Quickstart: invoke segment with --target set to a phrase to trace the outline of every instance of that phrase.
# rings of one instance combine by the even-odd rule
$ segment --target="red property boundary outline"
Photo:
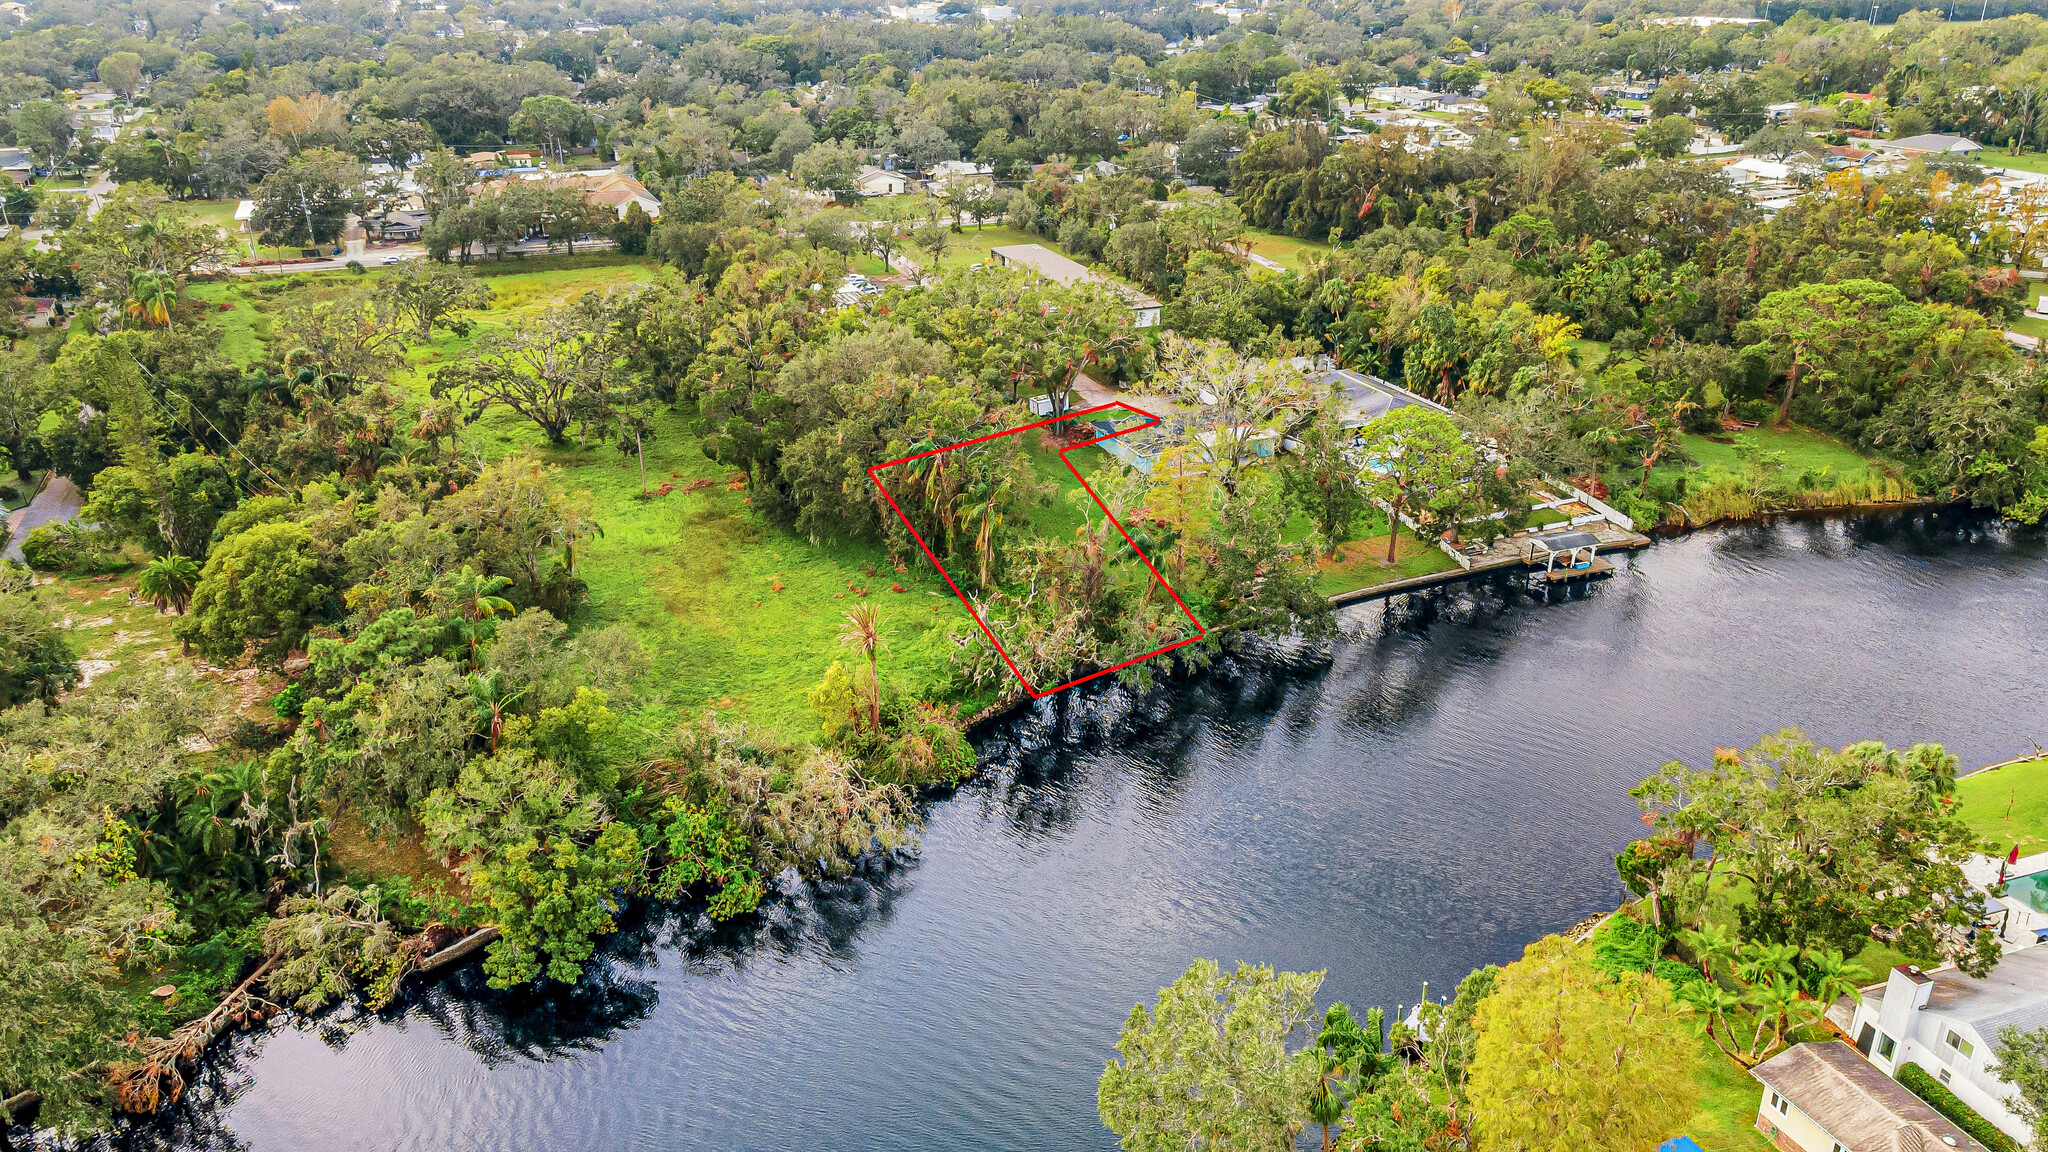
[[[1206,630],[1135,542],[1096,492],[1067,457],[1068,452],[1158,425],[1159,417],[1119,401],[1104,404],[868,467],[866,472],[936,568],[1032,698],[1042,698],[1193,643],[1206,635]],[[1060,449],[1058,456],[1084,488],[1196,630],[1195,634],[1123,662],[1042,691],[1031,684],[995,636],[987,622],[974,607],[897,504],[878,472],[884,469],[980,443],[1113,409],[1122,409],[1143,418],[1144,422]]]

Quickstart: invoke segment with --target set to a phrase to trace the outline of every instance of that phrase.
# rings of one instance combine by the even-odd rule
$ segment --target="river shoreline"
[[[542,1151],[593,1146],[735,1147],[840,1146],[940,1149],[975,1137],[999,1146],[1106,1147],[1091,1104],[1094,1076],[1124,1014],[1198,955],[1331,971],[1326,991],[1353,1004],[1413,1002],[1420,979],[1442,987],[1620,899],[1611,856],[1638,828],[1624,791],[1657,763],[1802,722],[1822,741],[1940,739],[1979,765],[2026,747],[2027,721],[2012,704],[2044,689],[2038,657],[2048,630],[2027,607],[2048,589],[2039,535],[1928,521],[1886,508],[1869,527],[1835,509],[1815,523],[1662,538],[1608,594],[1549,601],[1522,593],[1408,597],[1363,618],[1336,650],[1224,656],[1142,693],[1105,683],[976,718],[977,776],[922,797],[927,823],[914,868],[881,861],[858,882],[781,893],[752,925],[690,930],[691,910],[634,904],[582,983],[551,994],[489,992],[471,963],[414,983],[392,1011],[328,1015],[224,1042],[207,1053],[209,1090],[171,1115],[129,1126],[145,1148],[301,1148],[319,1132],[346,1133],[333,1147],[434,1147],[461,1142],[445,1118],[456,1104],[494,1115],[492,1135]],[[1967,654],[1979,673],[1968,686],[1878,671],[1947,666]],[[1968,580],[1973,612],[1933,617]],[[1877,648],[1840,647],[1842,629],[1886,638]],[[992,1073],[1019,1087],[994,1101],[978,1087]],[[848,1109],[867,1117],[857,1146],[846,1142]],[[592,1010],[614,1022],[592,1033],[573,1024]],[[831,1093],[789,1095],[824,1079]]]

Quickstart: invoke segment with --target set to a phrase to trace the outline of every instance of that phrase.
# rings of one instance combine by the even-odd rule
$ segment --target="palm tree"
[[[1830,949],[1824,952],[1817,950],[1808,951],[1803,958],[1805,973],[1805,985],[1820,1004],[1829,1004],[1839,997],[1846,995],[1854,1002],[1861,1002],[1860,985],[1873,976],[1868,970],[1846,960],[1841,950]]]
[[[1009,509],[1015,502],[1014,478],[1007,476],[993,485],[984,484],[963,495],[963,509],[958,515],[963,531],[975,527],[974,546],[978,562],[979,583],[984,587],[990,585],[999,535]]]
[[[477,653],[479,642],[495,633],[495,616],[513,614],[515,606],[497,593],[511,586],[513,580],[500,576],[482,576],[466,565],[459,573],[449,577],[445,587],[437,587],[430,595],[456,607],[458,619],[458,630],[467,642],[473,669],[478,666]]]
[[[1696,1009],[1707,1017],[1706,1032],[1718,1048],[1738,1063],[1746,1063],[1735,1044],[1733,1030],[1727,1019],[1727,1013],[1741,1009],[1743,1002],[1741,998],[1712,982],[1707,982],[1687,992],[1687,997]]]
[[[1795,982],[1787,978],[1774,976],[1769,982],[1752,989],[1749,998],[1754,1005],[1758,1016],[1758,1025],[1751,1045],[1750,1058],[1754,1062],[1775,1051],[1793,1025],[1789,1021],[1793,1013],[1801,1011],[1803,1004],[1812,1002],[1802,1001],[1800,990]],[[1769,1047],[1759,1047],[1766,1024],[1773,1030]]]
[[[1369,1027],[1362,1028],[1344,1004],[1338,1003],[1327,1009],[1323,1027],[1313,1047],[1317,1076],[1309,1101],[1310,1119],[1322,1127],[1322,1152],[1330,1152],[1334,1144],[1335,1130],[1352,1098],[1377,1075],[1381,1021],[1376,1008],[1368,1012]]]
[[[148,322],[168,327],[171,323],[170,307],[176,302],[178,291],[176,279],[167,273],[140,270],[131,276],[125,309],[129,315],[143,318]]]
[[[873,603],[862,603],[845,613],[846,623],[841,627],[839,638],[841,645],[856,650],[865,656],[870,665],[871,680],[870,718],[871,729],[878,731],[880,697],[877,652],[884,644],[879,627],[879,614]]]
[[[1685,930],[1680,937],[1693,952],[1700,970],[1710,983],[1714,980],[1714,968],[1716,964],[1732,968],[1741,951],[1738,941],[1723,927],[1710,924],[1698,930]]]
[[[1737,977],[1746,984],[1762,984],[1777,979],[1796,979],[1797,973],[1793,963],[1799,957],[1799,950],[1791,944],[1766,944],[1753,941],[1743,945],[1735,969]]]
[[[155,607],[160,613],[168,609],[179,615],[184,615],[202,571],[197,563],[188,557],[173,555],[156,560],[145,568],[138,581],[138,589]]]
[[[508,691],[498,670],[494,670],[487,674],[472,673],[469,684],[472,701],[477,709],[477,717],[488,739],[491,754],[496,755],[506,713],[526,692],[530,686]]]

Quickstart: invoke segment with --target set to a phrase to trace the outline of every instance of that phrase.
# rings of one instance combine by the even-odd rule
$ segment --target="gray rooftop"
[[[1557,552],[1569,551],[1579,548],[1599,545],[1599,540],[1594,534],[1582,531],[1570,531],[1556,534],[1530,536],[1531,543],[1540,545],[1550,551]]]
[[[1344,393],[1339,420],[1344,427],[1357,428],[1396,409],[1418,404],[1439,411],[1448,411],[1440,405],[1378,377],[1338,368],[1328,368],[1316,376],[1321,382],[1338,387]]]
[[[1933,152],[1972,152],[1981,150],[1981,146],[1976,142],[1960,136],[1938,133],[1928,133],[1894,140],[1877,142],[1881,147],[1894,150],[1909,150]]]
[[[2048,1024],[2048,947],[2032,947],[2006,953],[1989,976],[1979,980],[1954,969],[1930,973],[1934,986],[1926,1009],[1973,1025],[1988,1042],[2007,1024],[2028,1031]]]

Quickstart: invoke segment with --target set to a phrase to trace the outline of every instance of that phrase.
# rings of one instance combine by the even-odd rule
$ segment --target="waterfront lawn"
[[[2048,756],[1989,771],[1973,773],[1957,781],[1963,821],[1991,847],[1992,854],[2004,855],[2017,841],[2023,856],[2048,850]]]
[[[1354,591],[1413,577],[1456,570],[1458,564],[1440,548],[1415,536],[1412,531],[1402,527],[1397,541],[1395,565],[1383,565],[1386,552],[1385,516],[1376,513],[1350,540],[1339,546],[1337,556],[1318,560],[1315,590],[1324,597]]]
[[[1684,449],[1702,468],[1740,475],[1745,467],[1737,450],[1738,444],[1756,444],[1766,452],[1780,454],[1782,461],[1780,475],[1795,479],[1810,472],[1816,478],[1861,475],[1871,467],[1872,461],[1841,441],[1816,431],[1796,426],[1786,429],[1765,426],[1740,432],[1713,436],[1685,435],[1681,438]]]

